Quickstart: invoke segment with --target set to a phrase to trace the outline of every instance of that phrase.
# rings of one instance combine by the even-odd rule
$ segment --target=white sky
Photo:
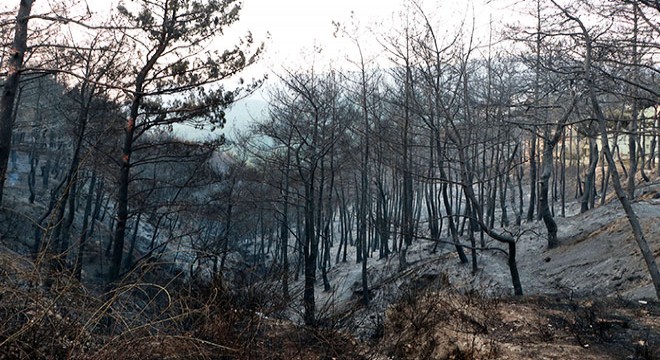
[[[266,53],[258,67],[264,71],[272,70],[276,71],[283,66],[295,67],[296,63],[300,63],[301,53],[310,53],[315,45],[322,45],[323,52],[320,57],[326,59],[330,58],[341,59],[354,49],[345,49],[351,44],[346,41],[334,38],[332,21],[337,21],[350,26],[352,11],[363,29],[359,39],[364,47],[380,50],[376,37],[369,29],[382,33],[387,33],[398,13],[403,11],[405,4],[411,4],[407,0],[244,0],[241,18],[236,25],[236,30],[241,31],[251,30],[256,40],[263,40],[266,44]],[[482,39],[487,39],[491,13],[494,22],[511,21],[511,15],[507,20],[502,9],[512,0],[497,0],[487,4],[488,0],[418,0],[431,19],[437,23],[439,34],[446,32],[452,34],[451,28],[466,20],[470,22],[474,13],[477,32]],[[270,38],[266,38],[266,33],[270,33]]]
[[[361,46],[368,48],[377,53],[381,48],[373,32],[384,34],[390,31],[394,21],[409,0],[244,0],[241,18],[236,26],[238,32],[250,30],[253,34],[256,40],[264,40],[266,45],[266,53],[259,63],[243,74],[247,77],[256,76],[272,71],[281,73],[282,67],[292,68],[309,66],[309,59],[303,60],[315,45],[321,45],[323,49],[317,60],[334,62],[334,67],[350,53],[355,53],[354,45],[347,40],[334,38],[332,21],[338,21],[350,27],[352,11],[362,30],[360,36]],[[465,0],[419,0],[427,14],[437,23],[439,32],[452,34],[458,24],[467,18],[471,22],[473,6],[477,31],[481,37],[487,39],[489,28],[490,14],[494,13],[494,22],[502,18],[501,8],[505,1],[499,0],[497,5],[485,5],[486,0],[473,0],[469,3]],[[235,104],[228,116],[226,132],[231,133],[233,128],[240,128],[253,116],[259,117],[262,107],[255,106],[255,102],[246,101]],[[252,97],[256,100],[261,98],[261,92]],[[266,38],[266,33],[270,33],[270,38]]]
[[[298,56],[303,49],[311,49],[316,44],[322,44],[327,48],[333,45],[333,30],[332,21],[349,22],[352,10],[364,25],[388,16],[399,8],[404,0],[335,0],[331,1],[323,0],[245,0],[240,22],[240,26],[251,30],[257,36],[264,36],[268,31],[272,37],[267,41],[267,61],[285,60]]]
[[[398,13],[403,11],[405,4],[411,4],[411,0],[242,0],[243,8],[240,14],[240,19],[227,34],[232,36],[251,31],[256,41],[265,41],[266,51],[257,68],[249,73],[255,73],[281,69],[282,65],[292,67],[306,63],[300,60],[302,52],[310,53],[315,45],[321,45],[324,50],[319,58],[343,59],[352,49],[345,49],[351,44],[344,40],[333,38],[333,20],[350,26],[352,11],[362,27],[362,34],[358,34],[363,47],[376,51],[380,49],[375,35],[367,29],[373,28],[375,32],[383,34],[389,31]],[[437,24],[439,33],[452,28],[465,19],[470,20],[474,10],[478,31],[482,37],[487,36],[490,13],[495,13],[495,21],[503,18],[498,8],[512,0],[417,0],[424,8],[427,13]],[[108,8],[115,8],[121,0],[83,0],[81,6],[87,3],[89,8],[100,14],[108,14]],[[57,4],[60,0],[51,0],[43,2],[36,1],[37,8],[49,4]],[[141,3],[134,0],[122,0],[127,5]],[[378,21],[381,25],[373,26]],[[246,74],[248,78],[252,75]]]

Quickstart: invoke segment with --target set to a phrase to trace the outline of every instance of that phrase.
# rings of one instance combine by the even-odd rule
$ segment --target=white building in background
[[[653,153],[658,157],[658,147],[660,132],[660,104],[653,107],[649,107],[640,112],[638,122],[638,131],[639,135],[637,139],[637,151],[641,152],[643,147],[644,155],[648,156]],[[630,149],[628,129],[621,129],[620,133],[610,132],[609,137],[609,147],[614,150],[616,144],[618,153],[624,158],[629,158],[629,149]],[[598,138],[598,146],[602,149],[602,143]]]

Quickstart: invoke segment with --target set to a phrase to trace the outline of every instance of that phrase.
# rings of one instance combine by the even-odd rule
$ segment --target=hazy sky
[[[229,33],[236,35],[251,31],[256,41],[264,41],[266,45],[266,52],[259,67],[266,70],[278,68],[282,65],[291,64],[295,66],[303,51],[308,52],[316,45],[322,45],[324,52],[319,58],[343,58],[347,42],[333,37],[333,20],[349,25],[352,12],[362,27],[361,42],[364,46],[381,49],[377,45],[376,36],[368,29],[373,28],[374,32],[385,33],[392,27],[392,19],[396,19],[399,12],[403,11],[405,4],[412,4],[409,0],[242,0],[243,6],[239,22],[233,25]],[[482,34],[487,33],[489,16],[494,12],[499,19],[497,8],[501,4],[510,2],[510,0],[489,1],[498,5],[486,5],[487,0],[417,0],[422,6],[430,17],[437,21],[440,30],[455,28],[458,23],[475,15],[478,31]],[[86,0],[88,7],[100,14],[107,14],[108,7],[116,7],[120,0]],[[140,3],[133,0],[122,0],[127,5]],[[377,21],[380,25],[374,26]]]
[[[322,57],[341,57],[342,45],[346,46],[346,42],[333,38],[333,29],[332,21],[339,21],[345,24],[349,24],[352,11],[363,29],[363,43],[377,43],[374,35],[367,28],[374,28],[373,24],[377,21],[381,24],[375,27],[375,31],[385,33],[390,26],[397,13],[402,11],[405,4],[411,4],[406,0],[332,0],[244,0],[241,19],[237,25],[239,29],[252,31],[256,39],[264,39],[268,31],[272,37],[266,40],[267,51],[262,66],[276,67],[283,63],[295,62],[302,50],[310,51],[315,45],[322,44],[325,52]],[[503,0],[488,3],[487,0],[458,1],[452,0],[419,0],[428,15],[437,21],[438,27],[444,29],[454,27],[467,18],[470,22],[474,13],[477,32],[486,37],[489,30],[489,21],[492,13],[494,22],[502,21],[503,17],[502,5],[511,1]]]
[[[374,52],[379,52],[381,48],[373,32],[387,33],[392,26],[393,21],[410,1],[404,0],[277,0],[244,0],[240,21],[236,25],[238,32],[250,30],[256,39],[266,41],[266,53],[259,63],[246,73],[247,77],[256,76],[270,71],[281,72],[283,67],[309,66],[302,59],[301,53],[309,53],[315,45],[321,45],[324,51],[316,58],[322,60],[333,59],[335,66],[351,52],[353,45],[346,40],[336,39],[333,35],[334,28],[331,22],[338,21],[348,25],[351,21],[352,11],[362,27],[361,40],[362,46],[369,47]],[[459,1],[451,0],[419,0],[428,15],[434,19],[441,32],[446,31],[451,34],[455,27],[467,18],[471,21],[474,10],[475,21],[478,33],[487,38],[491,12],[495,22],[502,18],[502,0],[496,5],[486,5],[486,0]],[[251,117],[258,117],[264,107],[258,105],[261,97],[258,93],[250,101],[236,103],[229,114],[228,131],[236,127],[241,128],[243,123]],[[270,33],[270,39],[266,38],[266,33]]]
[[[245,0],[241,21],[247,26],[259,33],[270,31],[272,38],[273,51],[284,55],[299,51],[301,46],[312,46],[314,41],[325,42],[332,38],[332,20],[343,21],[349,18],[352,10],[363,22],[372,21],[396,11],[403,0],[386,0],[374,1],[352,0],[336,0],[332,1],[322,0]]]

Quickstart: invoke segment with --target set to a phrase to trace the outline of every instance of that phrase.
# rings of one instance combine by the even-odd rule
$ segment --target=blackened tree
[[[119,17],[117,29],[132,39],[128,45],[134,48],[135,57],[132,62],[136,74],[121,86],[127,94],[127,113],[124,138],[119,164],[120,168],[117,201],[117,220],[115,229],[109,280],[114,282],[118,278],[124,250],[126,226],[129,213],[129,184],[131,180],[132,157],[135,141],[151,129],[158,127],[171,127],[175,124],[188,124],[198,127],[210,126],[215,128],[224,124],[224,109],[235,100],[236,92],[226,91],[220,82],[236,75],[256,60],[261,51],[261,46],[255,46],[251,34],[246,35],[235,47],[224,51],[216,50],[220,45],[219,40],[225,28],[239,20],[240,3],[233,1],[162,0],[154,1],[142,0],[136,9],[121,5],[118,8]]]

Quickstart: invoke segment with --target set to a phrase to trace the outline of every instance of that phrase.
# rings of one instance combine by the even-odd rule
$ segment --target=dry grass
[[[175,279],[164,283],[147,282],[147,276],[130,276],[121,284],[107,291],[86,288],[66,273],[48,273],[33,266],[30,259],[3,252],[0,256],[0,359],[171,359],[358,359],[356,344],[348,337],[331,330],[307,329],[273,317],[280,311],[273,300],[273,289],[257,288],[229,291],[220,281],[210,284],[186,284]],[[55,281],[44,281],[47,277]]]
[[[660,352],[660,305],[656,303],[633,303],[615,299],[575,300],[541,297],[486,299],[474,294],[462,294],[450,289],[411,296],[388,309],[384,330],[384,335],[374,349],[381,349],[380,353],[391,358],[402,359],[594,359],[657,359]]]

